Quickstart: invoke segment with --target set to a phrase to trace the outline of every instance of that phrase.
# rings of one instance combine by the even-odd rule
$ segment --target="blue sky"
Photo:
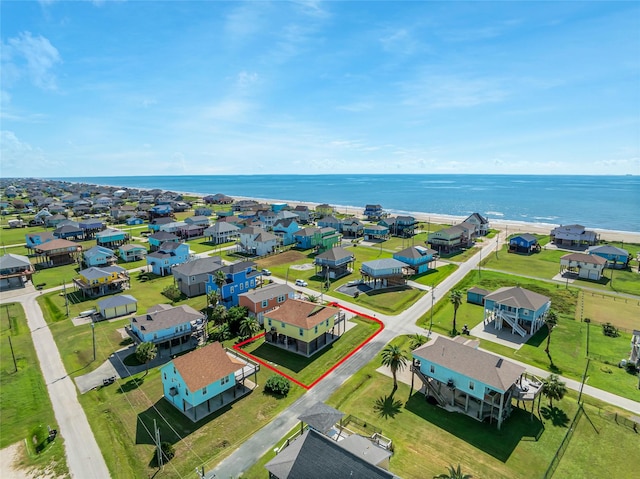
[[[640,4],[636,2],[307,2],[55,1],[1,1],[1,176],[58,176],[322,173],[640,174]]]

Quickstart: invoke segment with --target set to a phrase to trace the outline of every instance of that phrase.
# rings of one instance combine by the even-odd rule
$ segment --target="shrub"
[[[614,337],[618,337],[619,335],[618,329],[610,323],[608,322],[602,325],[603,333],[605,336]]]
[[[287,395],[290,389],[291,385],[289,380],[281,376],[276,374],[272,374],[267,380],[264,387],[265,391],[278,395],[285,396]]]
[[[173,302],[179,300],[181,295],[181,293],[178,287],[174,285],[170,285],[165,288],[162,292],[162,294]]]
[[[164,459],[167,461],[171,460],[175,455],[175,449],[173,445],[171,443],[167,442],[161,442],[161,449]]]

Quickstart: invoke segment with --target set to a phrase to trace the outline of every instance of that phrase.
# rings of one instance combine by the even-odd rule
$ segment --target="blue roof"
[[[130,295],[119,295],[117,296],[112,296],[104,299],[98,302],[98,307],[102,310],[107,308],[111,308],[124,305],[129,304],[137,303],[137,299]]]

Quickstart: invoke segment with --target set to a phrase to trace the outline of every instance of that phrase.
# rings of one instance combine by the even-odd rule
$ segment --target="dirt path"
[[[0,450],[0,476],[4,479],[54,479],[55,475],[51,472],[43,471],[36,468],[29,468],[21,465],[22,458],[24,457],[24,442],[18,442]]]

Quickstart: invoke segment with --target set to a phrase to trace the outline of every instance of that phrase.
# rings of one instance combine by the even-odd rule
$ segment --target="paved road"
[[[62,362],[57,346],[43,316],[36,299],[39,293],[30,293],[13,299],[21,303],[24,307],[36,352],[52,404],[60,435],[64,438],[64,442],[67,462],[71,477],[82,479],[105,479],[110,478],[109,472],[83,409],[78,401],[75,385],[67,373]]]
[[[205,475],[207,479],[220,479],[235,478],[252,466],[282,438],[300,422],[296,418],[317,401],[326,401],[347,379],[375,358],[388,342],[398,335],[420,333],[425,335],[425,330],[415,325],[418,318],[430,310],[431,306],[446,295],[454,286],[472,270],[478,267],[481,258],[485,258],[494,251],[501,239],[481,247],[482,254],[477,254],[465,262],[460,264],[456,271],[433,289],[432,294],[427,294],[409,308],[396,316],[388,316],[358,307],[361,312],[374,316],[383,321],[385,328],[382,332],[328,376],[236,449],[233,453],[221,462],[216,468]],[[636,413],[640,415],[640,403],[635,402],[586,385],[582,393],[594,397]],[[549,372],[523,363],[519,363],[531,373],[539,377],[547,377]],[[579,390],[580,382],[562,377],[569,389]],[[298,288],[309,294],[316,294],[315,291]],[[335,300],[325,294],[326,301]]]

